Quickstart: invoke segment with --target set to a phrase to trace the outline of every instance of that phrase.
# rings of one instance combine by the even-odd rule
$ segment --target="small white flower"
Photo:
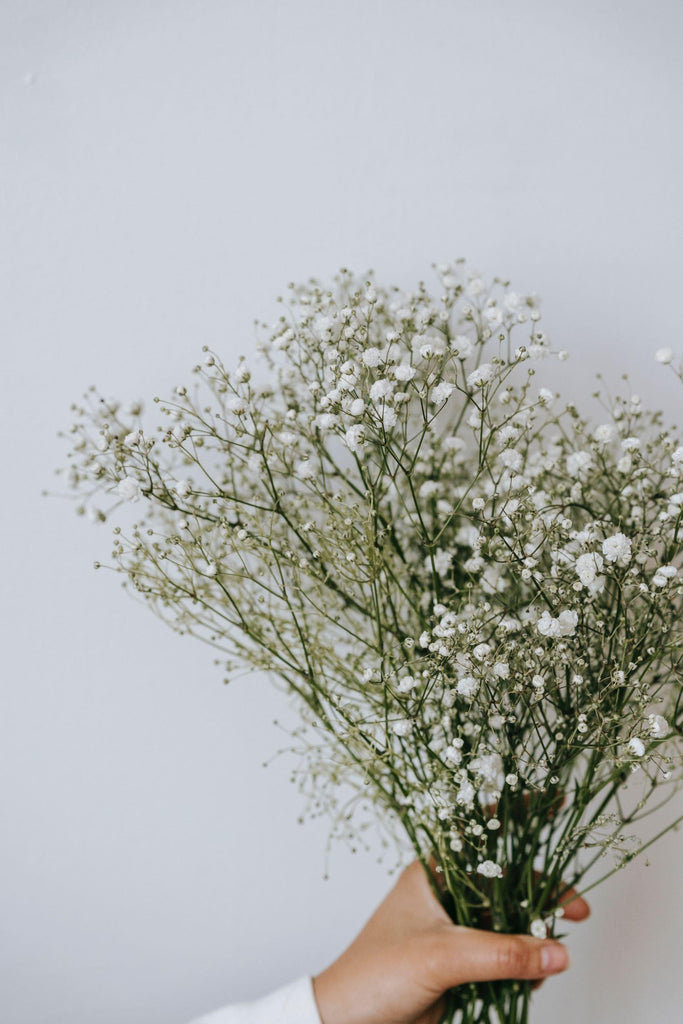
[[[645,746],[642,740],[638,737],[634,737],[629,740],[628,749],[631,754],[636,757],[642,757],[645,752]]]
[[[382,412],[381,418],[385,430],[388,430],[396,424],[398,417],[396,410],[390,407],[385,407]]]
[[[461,455],[466,447],[466,443],[462,438],[455,436],[449,436],[443,439],[443,443],[446,450],[455,454],[456,455]],[[683,491],[682,493],[682,501],[683,499]]]
[[[479,863],[477,867],[477,872],[487,878],[501,878],[503,873],[501,866],[490,860],[486,860]]]
[[[516,439],[519,433],[518,427],[515,424],[509,423],[497,431],[496,440],[501,448],[513,440]]]
[[[678,570],[675,566],[669,565],[659,566],[652,579],[653,585],[662,588],[666,586],[669,581],[677,576]]]
[[[629,452],[637,450],[641,447],[641,441],[638,437],[632,436],[623,439],[621,443],[622,449]]]
[[[358,417],[362,415],[365,409],[365,402],[359,398],[352,401],[349,407],[349,414],[354,417]]]
[[[481,753],[470,761],[470,770],[481,778],[484,782],[487,789],[501,789],[504,783],[503,766],[502,760],[499,754],[495,752]]]
[[[571,477],[583,478],[592,465],[592,458],[589,452],[579,451],[569,455],[566,460],[567,471]]]
[[[602,424],[595,428],[593,434],[593,438],[597,443],[604,444],[610,442],[614,437],[616,432],[614,426],[610,424]]]
[[[370,397],[373,402],[377,403],[390,397],[394,389],[394,385],[392,381],[386,378],[383,378],[374,382],[370,389]]]
[[[426,480],[420,487],[418,492],[421,498],[428,498],[439,492],[442,486],[440,482],[436,480]]]
[[[648,722],[650,734],[653,738],[662,738],[669,734],[670,728],[668,723],[663,716],[656,714],[650,714],[648,717]]]
[[[674,451],[672,455],[672,462],[676,465],[683,464],[683,445]]]
[[[545,939],[547,936],[547,927],[544,921],[540,919],[534,919],[530,925],[530,934],[537,939]]]
[[[483,386],[490,381],[493,375],[493,366],[490,364],[484,363],[470,373],[467,379],[468,386],[473,387]]]
[[[416,370],[412,365],[401,363],[394,367],[393,372],[395,379],[404,382],[410,381],[416,375]]]
[[[469,805],[474,801],[475,791],[473,785],[465,778],[460,785],[456,797],[456,803],[463,805]]]
[[[471,297],[476,297],[485,291],[485,284],[481,277],[474,275],[469,280],[466,286],[466,292]]]
[[[365,441],[365,431],[362,425],[354,425],[347,430],[345,436],[345,441],[346,445],[352,452],[356,453],[360,452],[364,445]]]
[[[400,693],[405,694],[410,692],[418,686],[418,680],[412,676],[406,676],[400,679],[397,685],[397,689]]]
[[[605,540],[602,545],[602,551],[604,556],[607,561],[621,565],[627,564],[631,559],[631,554],[632,544],[630,539],[626,537],[623,533],[618,532]]]
[[[451,347],[456,350],[461,358],[467,358],[474,352],[474,346],[471,340],[466,335],[456,335],[451,343]]]
[[[142,495],[142,489],[137,479],[130,476],[126,476],[117,484],[117,493],[125,500],[132,502],[138,501]]]
[[[545,610],[542,614],[537,623],[537,629],[541,635],[553,637],[559,635],[559,626],[556,619],[552,617],[549,611]]]
[[[412,730],[413,726],[411,721],[406,719],[402,719],[393,723],[391,728],[393,733],[400,738],[404,738],[408,736]]]
[[[303,480],[309,480],[316,476],[316,466],[313,460],[310,459],[299,462],[296,468],[296,473],[299,478]]]
[[[491,648],[489,644],[485,643],[480,643],[474,647],[472,653],[475,658],[479,661],[483,661],[491,652]]]
[[[545,681],[544,677],[539,674],[535,674],[532,679],[532,686],[537,690],[543,690],[545,686]]]
[[[211,577],[215,577],[218,571],[216,563],[210,562],[205,571],[205,575]]]
[[[510,674],[510,668],[508,662],[496,662],[493,667],[493,671],[495,676],[501,679],[508,679]]]
[[[133,447],[141,445],[144,443],[144,436],[142,430],[138,429],[127,434],[124,438],[124,444],[128,447]]]
[[[513,449],[505,449],[497,456],[498,460],[507,468],[517,473],[520,471],[523,465],[523,457],[521,453]]]
[[[470,699],[476,694],[479,688],[479,683],[473,676],[465,676],[459,680],[456,686],[457,693],[461,696]]]
[[[185,479],[176,482],[173,487],[176,493],[181,499],[187,497],[191,490],[191,485],[189,481]]]
[[[382,359],[382,354],[380,350],[375,347],[370,347],[361,353],[361,360],[366,367],[376,367]]]
[[[560,636],[571,636],[575,634],[578,621],[578,613],[573,610],[565,610],[560,613],[557,620],[559,624]]]
[[[438,548],[433,557],[434,563],[434,567],[438,575],[443,578],[449,574],[452,568],[453,562],[453,553],[449,551]],[[431,570],[431,561],[428,556],[425,562],[425,567]]]
[[[459,765],[462,761],[462,750],[454,745],[449,745],[444,751],[444,760],[448,763],[454,765]]]
[[[332,430],[338,423],[338,418],[335,414],[327,413],[322,413],[315,417],[313,421],[313,425],[322,431]]]
[[[670,364],[673,359],[673,352],[671,348],[664,347],[657,350],[655,354],[655,360],[662,364]]]
[[[547,610],[542,613],[541,617],[537,623],[537,628],[541,635],[553,638],[574,635],[578,621],[578,613],[572,610],[564,610],[557,618],[553,618]]]
[[[455,385],[446,381],[444,381],[432,389],[431,396],[432,403],[439,405],[443,404],[450,396],[455,389]]]
[[[484,316],[491,327],[497,326],[503,321],[503,315],[501,310],[493,304],[484,310]]]
[[[577,574],[582,584],[588,586],[593,583],[598,575],[603,570],[604,561],[602,555],[596,552],[591,552],[579,556],[576,561],[575,568]]]

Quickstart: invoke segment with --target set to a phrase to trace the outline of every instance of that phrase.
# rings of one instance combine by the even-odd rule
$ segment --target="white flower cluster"
[[[437,856],[461,922],[480,923],[488,906],[496,925],[547,933],[544,880],[523,908],[518,898],[542,847],[549,876],[585,859],[565,881],[577,885],[591,864],[587,849],[618,850],[651,794],[680,777],[682,612],[683,446],[633,394],[610,401],[611,417],[595,427],[537,378],[552,350],[535,298],[485,281],[460,261],[437,267],[441,293],[434,298],[423,285],[407,294],[342,270],[332,284],[291,285],[286,314],[267,329],[259,364],[228,370],[213,351],[196,367],[197,389],[178,387],[171,401],[156,403],[162,422],[143,431],[140,403],[128,408],[89,391],[74,423],[68,481],[96,521],[107,519],[122,501],[145,512],[127,531],[115,528],[113,566],[178,631],[201,637],[226,654],[228,676],[245,664],[281,678],[303,711],[294,746],[307,752],[301,779],[315,813],[333,802],[340,783],[352,783],[360,806],[401,826],[420,857]],[[631,777],[644,785],[638,812],[593,820],[594,807],[612,800]],[[346,809],[336,815],[339,831],[355,844],[360,833]],[[105,512],[92,503],[109,494],[114,506]],[[656,358],[671,368],[674,357],[665,349]]]

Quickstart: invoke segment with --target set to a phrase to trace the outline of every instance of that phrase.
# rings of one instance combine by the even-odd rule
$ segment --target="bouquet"
[[[356,839],[364,827],[353,812],[361,808],[409,841],[419,859],[439,875],[435,889],[456,924],[556,937],[562,910],[553,911],[567,887],[592,888],[664,834],[644,838],[636,824],[673,797],[680,781],[683,698],[682,581],[683,445],[635,395],[601,399],[605,421],[592,426],[576,407],[534,380],[538,363],[554,354],[533,295],[520,295],[496,277],[490,285],[458,260],[434,267],[440,286],[436,297],[422,283],[411,293],[341,270],[328,285],[314,278],[290,288],[274,325],[258,324],[260,360],[228,367],[208,348],[190,386],[179,386],[167,402],[156,398],[157,423],[145,426],[141,402],[123,406],[90,388],[74,410],[67,482],[81,498],[78,511],[102,522],[130,503],[143,514],[115,527],[111,567],[174,631],[199,637],[217,649],[228,680],[246,667],[269,673],[292,693],[303,721],[295,742],[306,749],[302,783],[315,802],[333,811],[333,831]],[[521,1024],[529,1019],[529,983],[497,982],[452,991],[445,1020]],[[681,377],[668,348],[656,355]]]

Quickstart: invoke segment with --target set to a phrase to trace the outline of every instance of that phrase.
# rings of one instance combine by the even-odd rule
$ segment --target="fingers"
[[[586,900],[579,896],[576,889],[567,886],[561,881],[557,892],[550,897],[547,906],[548,911],[560,907],[564,910],[563,918],[570,921],[577,922],[582,921],[590,916],[590,907]],[[428,861],[431,873],[439,890],[443,893],[447,891],[443,873],[439,870],[438,863],[432,855]],[[536,882],[540,881],[543,877],[540,872],[534,872],[534,878]],[[484,919],[485,926],[489,923]]]
[[[560,882],[558,889],[552,895],[548,903],[548,909],[560,908],[564,910],[563,918],[574,921],[584,921],[590,914],[590,907],[586,900],[579,896],[575,888],[566,886],[564,882]],[[539,881],[544,876],[539,872],[534,872],[534,881]]]
[[[582,921],[589,917],[590,913],[590,907],[586,900],[579,896],[574,888],[563,888],[561,885],[559,898],[556,903],[556,907],[561,907],[564,911],[564,918],[573,921]]]
[[[441,959],[444,984],[449,987],[471,982],[510,979],[528,980],[541,979],[564,971],[569,965],[569,956],[565,946],[553,940],[539,940],[525,935],[504,935],[483,930],[453,927],[446,941],[444,935],[441,939],[443,947]]]

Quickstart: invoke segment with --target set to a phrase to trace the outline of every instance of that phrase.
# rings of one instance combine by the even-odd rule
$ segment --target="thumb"
[[[564,971],[569,965],[569,955],[565,946],[553,940],[540,940],[526,935],[509,935],[451,925],[448,931],[448,938],[443,943],[443,952],[439,958],[443,973],[444,989],[470,982],[510,979],[530,980],[543,978]]]

